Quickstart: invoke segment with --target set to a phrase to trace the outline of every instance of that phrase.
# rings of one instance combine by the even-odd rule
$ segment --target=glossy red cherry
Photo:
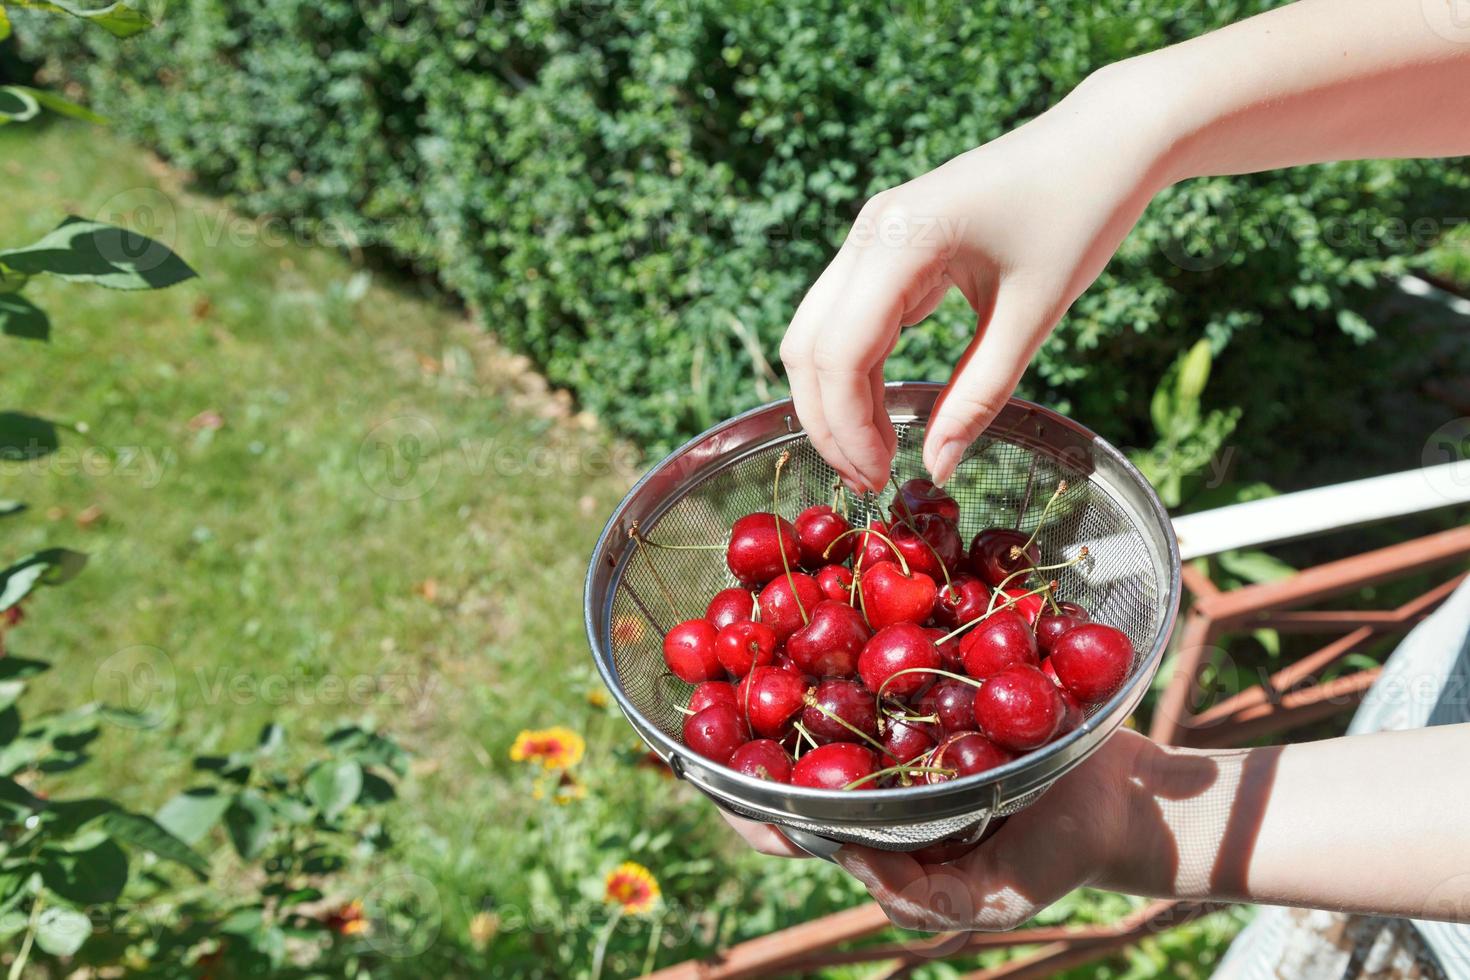
[[[808,617],[822,599],[821,591],[814,579],[800,572],[794,572],[789,575],[782,574],[768,584],[760,593],[758,601],[761,621],[775,631],[779,641],[783,642],[793,633],[804,625],[803,610]]]
[[[803,510],[793,523],[797,534],[802,566],[811,569],[819,568],[825,563],[839,563],[845,561],[852,553],[856,545],[856,536],[843,537],[844,533],[850,529],[850,523],[829,505],[816,505]]]
[[[663,641],[663,653],[666,664],[672,673],[691,684],[723,678],[723,669],[715,652],[715,639],[717,632],[714,626],[703,618],[679,623],[667,632]]]
[[[830,679],[820,683],[811,691],[801,717],[801,723],[819,743],[858,740],[858,731],[874,739],[877,734],[877,713],[874,695],[856,680]]]
[[[881,740],[885,750],[881,765],[885,768],[905,764],[918,765],[935,744],[934,734],[939,728],[925,723],[909,722],[890,717],[886,719]]]
[[[893,697],[905,697],[913,694],[934,678],[933,674],[922,672],[940,667],[940,657],[933,641],[924,628],[911,623],[899,623],[880,630],[864,645],[858,660],[858,670],[862,680],[871,692]],[[916,668],[914,673],[899,673]]]
[[[933,579],[922,573],[904,574],[899,565],[889,562],[880,562],[862,570],[859,584],[863,606],[869,623],[875,630],[899,623],[920,623],[929,618],[937,598],[937,589]]]
[[[975,726],[974,703],[977,688],[971,684],[951,679],[942,679],[916,700],[915,709],[920,714],[937,716],[942,730],[948,734],[965,731],[973,731]]]
[[[855,552],[861,560],[861,567],[865,570],[883,561],[897,562],[896,554],[887,542],[879,535],[888,536],[890,526],[876,519],[867,524],[868,528],[879,533],[873,534],[858,534],[853,536],[859,541]]]
[[[1087,623],[1065,632],[1056,642],[1050,659],[1061,684],[1085,705],[1105,701],[1123,686],[1132,666],[1134,651],[1129,638],[1120,630],[1104,624]]]
[[[989,677],[976,694],[974,709],[978,728],[982,734],[1001,747],[1016,752],[1026,752],[1044,745],[1054,736],[1060,726],[1065,708],[1056,685],[1035,666],[1015,665]]]
[[[786,520],[770,513],[758,512],[739,518],[733,525],[726,553],[727,566],[741,583],[752,588],[760,586],[780,575],[784,570],[782,554],[784,548],[786,564],[795,569],[800,562],[800,551],[795,528]]]
[[[775,631],[765,623],[746,620],[727,625],[718,631],[715,641],[716,656],[726,671],[737,677],[743,677],[754,667],[773,663],[778,640]]]
[[[957,524],[960,516],[960,508],[954,498],[926,478],[915,478],[904,482],[900,487],[890,508],[890,514],[896,524],[904,518],[927,514],[935,514]]]
[[[948,587],[941,586],[933,613],[936,622],[950,630],[977,619],[988,610],[992,590],[973,575],[962,573],[952,577]]]
[[[697,685],[691,695],[688,707],[690,714],[697,713],[708,707],[718,704],[726,704],[733,708],[738,707],[734,685],[725,681],[707,681]]]
[[[989,586],[997,587],[1012,574],[1023,569],[1037,566],[1041,563],[1039,547],[1034,543],[1026,547],[1029,535],[1018,530],[1006,528],[988,528],[978,533],[972,542],[969,554],[970,570]],[[1019,578],[1012,580],[1012,585],[1021,582]]]
[[[1020,664],[1035,666],[1039,660],[1034,635],[1023,617],[1013,609],[999,609],[962,636],[959,644],[966,674],[977,679],[986,679],[1009,667]]]
[[[1015,600],[1010,607],[1022,615],[1028,625],[1033,626],[1037,621],[1044,610],[1046,605],[1044,596],[1019,586],[1013,586],[1002,589],[1003,598],[997,604],[1008,599]]]
[[[1049,606],[1040,613],[1034,624],[1038,647],[1042,656],[1049,656],[1057,639],[1063,634],[1076,626],[1090,621],[1090,616],[1081,606],[1070,602],[1058,602],[1058,611],[1052,612]]]
[[[748,720],[750,727],[757,735],[768,738],[779,738],[785,734],[797,713],[802,709],[806,683],[803,677],[789,670],[774,666],[754,667],[737,688],[737,696],[743,716]]]
[[[940,656],[943,669],[953,672],[959,673],[964,671],[962,650],[960,641],[960,637],[949,637],[949,633],[943,629],[935,627],[926,627],[926,633],[935,643]]]
[[[953,775],[945,772],[933,772],[924,774],[927,782],[938,783],[973,775],[993,769],[1010,761],[1016,757],[1013,753],[996,744],[978,732],[970,730],[953,733],[946,738],[936,747],[926,764],[932,768],[954,770]]]
[[[852,587],[852,572],[843,565],[824,565],[816,572],[815,577],[820,590],[825,598],[851,605],[853,592]]]
[[[894,523],[890,535],[898,551],[903,554],[912,570],[923,572],[938,580],[944,579],[942,567],[954,571],[959,569],[965,557],[964,546],[955,525],[938,515],[924,514],[914,519],[912,527],[906,523]]]
[[[793,762],[792,758],[778,742],[770,739],[757,739],[745,743],[735,750],[727,763],[729,767],[745,775],[774,782],[789,783]]]
[[[786,650],[792,661],[805,673],[821,677],[850,677],[856,673],[859,656],[871,633],[858,610],[849,605],[831,600],[823,600],[810,610],[810,622],[793,633],[787,641]]]
[[[728,705],[716,704],[686,718],[683,728],[684,741],[689,748],[716,763],[725,764],[739,747],[748,741],[749,735],[745,725],[736,709]]]
[[[795,764],[790,778],[793,785],[821,789],[842,789],[876,771],[877,756],[873,751],[852,742],[836,742],[807,751]],[[870,780],[856,789],[876,788],[876,781]]]
[[[1065,688],[1058,685],[1058,692],[1061,697],[1064,708],[1063,716],[1057,732],[1054,738],[1059,737],[1077,728],[1085,718],[1085,710],[1079,701]],[[1043,663],[1049,663],[1049,659]]]
[[[717,592],[708,605],[704,616],[717,630],[734,622],[753,619],[756,607],[755,597],[751,591],[741,588],[732,587]]]

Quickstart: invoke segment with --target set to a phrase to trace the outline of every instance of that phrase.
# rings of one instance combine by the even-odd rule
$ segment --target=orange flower
[[[519,762],[533,762],[547,769],[567,769],[577,764],[583,756],[585,749],[585,742],[579,734],[562,726],[541,730],[524,730],[518,734],[510,750],[511,760]]]
[[[329,930],[343,936],[359,935],[367,931],[370,922],[364,917],[361,901],[353,900],[328,913],[324,921]]]
[[[612,637],[615,645],[620,648],[636,643],[642,639],[645,633],[643,621],[631,615],[621,615],[614,618],[612,626]]]
[[[640,915],[650,910],[659,901],[661,894],[658,882],[647,868],[634,862],[624,862],[607,875],[605,883],[605,900],[609,903],[618,906],[624,914]]]

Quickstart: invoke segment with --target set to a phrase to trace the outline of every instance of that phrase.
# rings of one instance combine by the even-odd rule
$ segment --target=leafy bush
[[[1098,66],[1199,33],[1272,5],[1264,0],[1224,0],[1146,9],[1125,0],[1091,3],[919,0],[870,7],[827,1],[793,5],[703,0],[431,0],[410,4],[355,0],[191,0],[170,6],[160,28],[121,52],[100,44],[82,64],[76,40],[50,29],[44,44],[133,132],[247,210],[302,218],[311,235],[384,252],[443,281],[493,329],[622,431],[655,448],[780,392],[779,366],[767,361],[801,292],[830,255],[863,199],[1037,115]],[[1250,177],[1199,180],[1165,193],[1039,359],[1025,388],[1134,445],[1148,438],[1148,392],[1178,352],[1203,333],[1219,354],[1217,407],[1245,407],[1237,440],[1264,448],[1289,424],[1330,445],[1365,421],[1335,405],[1342,371],[1382,365],[1386,351],[1364,352],[1374,296],[1470,207],[1462,164],[1412,161],[1347,163]],[[905,335],[889,376],[944,378],[972,321],[958,300]]]

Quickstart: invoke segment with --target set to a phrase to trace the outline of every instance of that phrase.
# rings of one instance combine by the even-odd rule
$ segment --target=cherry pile
[[[1084,560],[1086,548],[1071,560],[1044,566],[1035,534],[998,526],[979,531],[966,550],[958,529],[960,507],[954,498],[925,478],[899,485],[885,520],[855,528],[833,505],[809,506],[791,521],[773,512],[750,513],[734,522],[724,553],[738,585],[713,595],[703,617],[678,623],[664,637],[663,652],[669,672],[696,686],[685,711],[684,742],[700,755],[753,777],[819,789],[866,789],[942,782],[992,769],[1072,731],[1083,719],[1086,706],[1107,700],[1124,684],[1133,662],[1133,645],[1119,628],[1095,622],[1081,605],[1056,598],[1058,583],[1043,574]],[[1067,486],[1062,482],[1046,505],[1041,524]],[[776,469],[772,500],[778,499],[782,458]]]

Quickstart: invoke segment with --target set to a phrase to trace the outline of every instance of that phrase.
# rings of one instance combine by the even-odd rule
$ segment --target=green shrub
[[[1190,36],[1271,6],[1261,0],[1185,4],[900,0],[884,5],[635,0],[180,0],[126,50],[101,44],[79,61],[88,39],[41,24],[30,37],[85,83],[100,109],[248,211],[301,217],[314,235],[324,231],[435,276],[501,337],[534,357],[554,383],[574,389],[585,405],[643,444],[657,448],[782,391],[774,351],[790,313],[865,198],[1035,116],[1100,65]],[[1266,446],[1290,424],[1320,443],[1347,439],[1365,420],[1337,404],[1343,372],[1383,366],[1386,351],[1362,349],[1382,283],[1419,259],[1451,216],[1470,214],[1463,163],[1355,162],[1240,178],[1199,180],[1165,193],[1039,358],[1025,388],[1129,443],[1148,438],[1148,393],[1178,352],[1203,333],[1219,354],[1213,401],[1246,408],[1236,439],[1250,449]],[[972,326],[969,311],[957,300],[905,335],[889,377],[943,378]]]

